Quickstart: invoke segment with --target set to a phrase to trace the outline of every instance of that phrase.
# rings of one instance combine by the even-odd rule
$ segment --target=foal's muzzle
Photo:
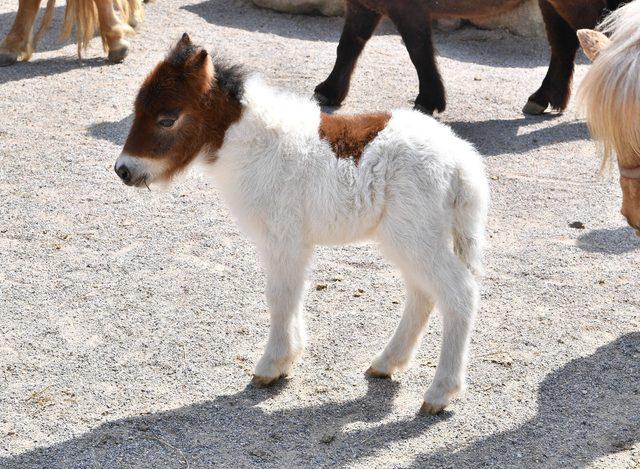
[[[120,163],[116,162],[114,169],[116,173],[125,184],[129,184],[130,183],[132,174],[125,163]]]
[[[145,165],[139,158],[133,157],[125,153],[122,153],[115,162],[114,169],[115,172],[118,176],[126,185],[133,186],[141,186],[145,184],[148,176]]]

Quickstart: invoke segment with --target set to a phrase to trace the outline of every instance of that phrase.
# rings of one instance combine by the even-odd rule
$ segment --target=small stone
[[[569,227],[576,229],[585,229],[585,224],[579,221],[574,221],[569,224]]]
[[[336,435],[335,431],[333,431],[323,435],[320,440],[321,443],[325,444],[329,444],[335,440]]]
[[[327,287],[327,285],[325,284],[317,284],[315,288],[317,292],[318,291],[321,291],[326,289]]]

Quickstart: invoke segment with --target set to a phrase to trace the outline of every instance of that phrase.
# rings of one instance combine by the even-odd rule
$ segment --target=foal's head
[[[186,32],[164,61],[160,62],[145,80],[136,98],[134,120],[122,152],[116,161],[114,169],[125,184],[139,187],[156,182],[165,182],[184,169],[201,153],[213,159],[223,140],[226,129],[239,118],[241,113],[240,96],[242,92],[242,75],[237,67],[226,67],[220,64],[214,64],[207,51],[194,45]]]

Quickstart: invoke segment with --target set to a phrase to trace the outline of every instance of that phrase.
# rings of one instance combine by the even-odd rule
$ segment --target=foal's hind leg
[[[411,59],[417,71],[419,80],[419,94],[415,101],[415,108],[427,114],[433,114],[434,111],[443,112],[446,106],[445,91],[443,83],[437,67],[432,40],[431,19],[428,10],[424,8],[421,1],[411,2],[409,6],[395,4],[389,8],[389,16],[396,26],[402,37]]]
[[[570,89],[574,68],[574,61],[579,44],[575,30],[556,10],[547,0],[539,0],[540,7],[545,21],[547,35],[551,48],[551,61],[546,75],[540,88],[531,96],[523,109],[523,113],[536,115],[544,112],[549,105],[556,110],[565,110],[570,96]]]
[[[434,414],[443,410],[454,396],[464,389],[467,357],[470,336],[479,301],[479,291],[477,283],[471,272],[454,253],[448,243],[448,235],[434,233],[426,226],[413,227],[411,231],[417,233],[417,237],[412,239],[408,234],[407,224],[400,219],[381,227],[379,234],[382,250],[388,258],[400,267],[406,279],[435,301],[435,305],[442,316],[443,326],[442,342],[439,361],[433,381],[426,393],[421,411],[425,413]],[[405,228],[401,233],[397,230],[401,228]]]
[[[337,58],[333,69],[328,78],[316,87],[314,96],[320,105],[336,106],[340,105],[348,93],[351,78],[357,61],[366,43],[372,35],[381,18],[381,14],[365,7],[355,0],[348,0],[344,26],[337,50]]]
[[[393,336],[383,351],[373,362],[367,372],[369,376],[381,378],[389,378],[395,371],[404,369],[411,359],[433,308],[433,302],[421,290],[408,284],[405,309],[401,320]]]
[[[30,58],[33,52],[33,47],[32,43],[33,37],[33,27],[38,11],[41,0],[20,0],[17,14],[12,27],[8,35],[0,45],[0,66],[5,66],[13,64],[19,59],[26,61]]]

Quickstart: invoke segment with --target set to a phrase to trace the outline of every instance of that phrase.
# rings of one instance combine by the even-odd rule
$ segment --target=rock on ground
[[[472,19],[472,24],[485,29],[506,29],[515,34],[523,36],[538,37],[544,36],[544,25],[537,0],[523,0],[523,5],[510,12],[500,16],[483,19]],[[253,0],[256,5],[292,14],[319,14],[329,16],[339,16],[344,14],[345,0]],[[462,25],[461,20],[449,19],[440,19],[437,23],[444,30],[456,29]]]

